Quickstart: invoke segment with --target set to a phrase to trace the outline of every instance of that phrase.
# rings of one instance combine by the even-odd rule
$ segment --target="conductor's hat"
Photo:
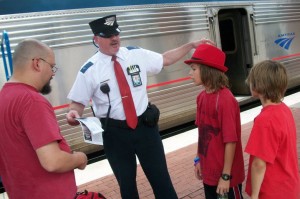
[[[197,47],[190,60],[185,60],[184,63],[188,64],[195,63],[202,64],[211,67],[215,68],[223,72],[225,72],[229,69],[224,65],[225,63],[226,56],[224,52],[218,48],[212,45],[208,44],[202,44]]]
[[[119,28],[118,27],[116,15],[109,15],[90,22],[89,24],[91,29],[95,36],[98,36],[108,38],[112,36],[113,35],[117,35],[121,32]]]

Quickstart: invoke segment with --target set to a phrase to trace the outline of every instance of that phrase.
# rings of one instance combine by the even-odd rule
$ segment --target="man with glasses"
[[[33,39],[28,39],[19,43],[14,52],[13,59],[13,74],[9,81],[4,85],[0,93],[0,173],[4,187],[10,199],[30,198],[33,199],[72,199],[75,197],[77,190],[74,173],[74,168],[84,169],[87,163],[87,158],[85,154],[81,152],[72,152],[66,141],[61,134],[52,106],[40,93],[47,94],[51,92],[50,82],[56,71],[54,52],[45,44]]]
[[[50,66],[53,73],[57,73],[55,72],[59,69],[58,68],[55,63],[54,65],[52,64],[51,64],[45,60],[41,58],[38,58],[41,60],[45,62]]]
[[[168,171],[162,142],[158,129],[157,122],[147,122],[145,118],[149,116],[148,111],[147,78],[148,73],[155,74],[159,73],[163,66],[168,66],[178,61],[192,49],[197,47],[203,40],[188,43],[177,48],[166,52],[162,54],[136,47],[120,47],[120,30],[117,23],[116,15],[111,15],[90,22],[89,24],[94,34],[93,41],[95,45],[99,48],[99,51],[94,55],[81,67],[74,84],[68,96],[71,101],[69,112],[66,117],[70,125],[79,125],[75,118],[82,116],[84,107],[88,105],[91,98],[93,103],[93,110],[105,128],[103,135],[105,153],[107,158],[119,184],[121,195],[123,199],[132,199],[139,198],[136,181],[136,155],[152,187],[156,199],[176,199],[177,195],[172,184]],[[103,84],[109,85],[109,97],[100,89]],[[156,121],[157,114],[150,114],[150,120]],[[124,76],[125,82],[121,83],[120,73]],[[124,90],[130,90],[123,94]],[[121,72],[118,70],[121,66]]]

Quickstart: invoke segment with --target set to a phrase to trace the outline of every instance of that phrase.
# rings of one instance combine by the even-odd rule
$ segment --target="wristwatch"
[[[222,174],[221,177],[224,181],[227,181],[231,179],[233,177],[227,174]]]

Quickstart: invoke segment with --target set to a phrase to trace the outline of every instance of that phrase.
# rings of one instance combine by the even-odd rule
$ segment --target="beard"
[[[45,95],[49,94],[52,90],[51,86],[50,85],[50,80],[48,83],[44,85],[45,86],[41,89],[40,93],[44,95]]]

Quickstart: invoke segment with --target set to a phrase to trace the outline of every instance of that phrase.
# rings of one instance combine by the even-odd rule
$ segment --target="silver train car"
[[[73,8],[62,2],[54,1],[48,1],[53,6],[42,4],[33,6],[29,1],[20,8],[13,10],[17,2],[10,0],[2,0],[2,7],[0,15],[0,30],[3,38],[5,29],[8,35],[12,54],[17,43],[26,38],[36,38],[46,43],[54,49],[56,60],[59,70],[52,82],[53,92],[47,96],[54,108],[63,135],[74,150],[90,153],[101,150],[98,146],[84,143],[80,127],[69,126],[66,122],[65,115],[68,110],[68,104],[67,95],[82,64],[97,51],[92,42],[92,33],[87,23],[99,17],[111,14],[117,14],[118,22],[120,26],[122,46],[137,46],[162,53],[187,42],[205,37],[214,41],[227,55],[226,64],[229,68],[227,74],[229,78],[232,92],[238,97],[241,105],[253,100],[250,96],[249,89],[244,83],[249,71],[254,64],[265,59],[271,59],[280,61],[286,66],[289,77],[289,89],[300,85],[300,4],[299,0],[255,1],[209,0],[202,2],[183,0],[164,1],[160,0],[149,3],[145,1],[124,1],[109,5],[101,3],[89,4],[93,1],[72,1]],[[191,57],[192,52],[178,62],[170,67],[165,67],[159,75],[149,76],[148,83],[149,100],[160,108],[161,116],[159,123],[160,130],[168,129],[194,120],[196,111],[196,97],[202,88],[194,86],[188,74],[190,68],[182,62]],[[3,60],[0,64],[0,88],[6,82],[6,78]],[[91,107],[86,107],[85,116],[92,115]],[[7,60],[7,53],[1,53],[1,59]]]

